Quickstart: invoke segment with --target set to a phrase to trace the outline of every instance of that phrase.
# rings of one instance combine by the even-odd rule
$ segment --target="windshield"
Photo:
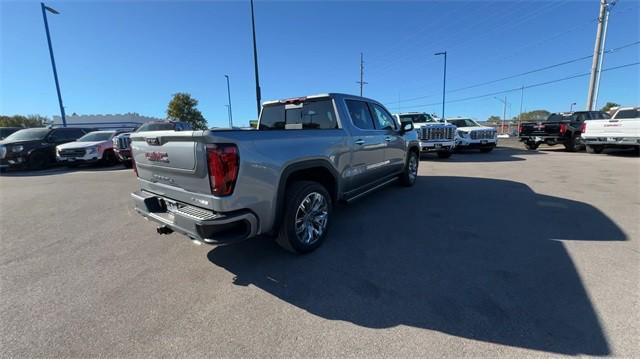
[[[456,126],[457,127],[478,127],[479,125],[474,121],[470,119],[448,119],[447,122]]]
[[[407,120],[411,120],[414,124],[417,123],[437,123],[437,121],[427,114],[408,114],[404,115],[400,115],[399,117],[401,121],[402,122]]]
[[[114,132],[95,132],[84,135],[77,140],[79,142],[89,142],[106,141],[110,139],[111,139],[114,134]]]
[[[5,139],[5,141],[24,141],[39,140],[43,140],[51,130],[46,128],[32,128],[30,129],[26,129],[20,130],[12,134]]]
[[[159,131],[174,130],[175,126],[175,124],[171,122],[163,122],[161,123],[146,123],[141,126],[140,127],[136,132],[151,131]]]

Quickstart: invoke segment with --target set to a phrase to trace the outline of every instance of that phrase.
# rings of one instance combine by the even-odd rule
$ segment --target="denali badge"
[[[150,145],[160,145],[160,142],[158,138],[145,138],[146,142]]]
[[[169,162],[168,155],[166,152],[146,152],[145,155],[146,159],[150,161],[161,162]]]

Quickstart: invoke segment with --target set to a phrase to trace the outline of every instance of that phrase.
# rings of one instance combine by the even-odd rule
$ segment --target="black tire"
[[[598,154],[602,153],[603,149],[604,151],[604,146],[600,145],[586,145],[586,151],[587,153]]]
[[[45,168],[49,163],[50,162],[48,157],[45,153],[41,152],[34,152],[28,157],[27,166],[30,170],[34,170],[41,169]]]
[[[132,161],[130,160],[126,160],[122,162],[125,168],[129,169],[132,168]]]
[[[411,150],[408,154],[407,159],[404,170],[399,177],[401,185],[406,186],[404,187],[409,187],[413,186],[417,178],[419,162],[417,153]]]
[[[103,154],[102,160],[102,164],[109,166],[112,166],[116,164],[117,160],[117,159],[114,152],[109,150],[106,150]]]
[[[437,154],[438,158],[442,159],[446,159],[451,157],[452,153],[452,151],[438,151]]]
[[[534,143],[526,143],[525,146],[528,150],[538,150],[536,149],[540,146],[538,144]]]
[[[573,135],[564,145],[566,151],[571,152],[575,152],[579,150],[582,145],[580,137],[580,135]]]
[[[491,152],[494,148],[495,147],[487,147],[483,148],[480,148],[480,152],[483,153],[487,153]]]
[[[296,181],[287,188],[283,218],[275,241],[283,248],[288,251],[301,254],[308,253],[319,247],[326,238],[330,223],[332,210],[332,200],[330,195],[326,188],[317,182],[309,181]],[[316,222],[304,212],[303,201],[312,206],[316,198],[316,194],[322,197],[326,206],[318,210],[317,218],[321,218],[324,212],[324,220],[322,225]],[[296,222],[300,220],[301,214],[304,218],[305,224],[298,226],[308,228],[309,224],[314,229],[319,228],[323,228],[318,237],[313,237],[314,233],[309,231],[310,235],[308,242],[306,237],[304,229],[300,235],[296,229]]]

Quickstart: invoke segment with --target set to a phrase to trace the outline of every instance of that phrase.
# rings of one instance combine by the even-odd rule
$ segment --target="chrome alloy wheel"
[[[328,201],[323,195],[317,192],[310,192],[300,204],[296,212],[295,219],[295,229],[298,239],[303,243],[307,245],[313,244],[321,238],[326,229],[328,221]]]
[[[418,169],[418,163],[417,156],[410,156],[408,166],[408,176],[411,182],[413,182],[416,180]]]

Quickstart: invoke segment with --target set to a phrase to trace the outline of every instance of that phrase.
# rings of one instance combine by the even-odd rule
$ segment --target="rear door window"
[[[289,104],[281,103],[265,106],[262,111],[259,127],[260,130],[274,130],[315,129],[338,129],[338,124],[334,109],[333,104],[331,99],[323,99],[321,100],[312,100]]]
[[[639,118],[640,116],[640,111],[636,109],[631,109],[627,110],[619,110],[617,114],[615,115],[616,119],[624,119]]]
[[[354,125],[359,128],[365,130],[373,130],[374,128],[373,120],[368,106],[366,102],[362,101],[354,100],[345,100],[350,117]]]

